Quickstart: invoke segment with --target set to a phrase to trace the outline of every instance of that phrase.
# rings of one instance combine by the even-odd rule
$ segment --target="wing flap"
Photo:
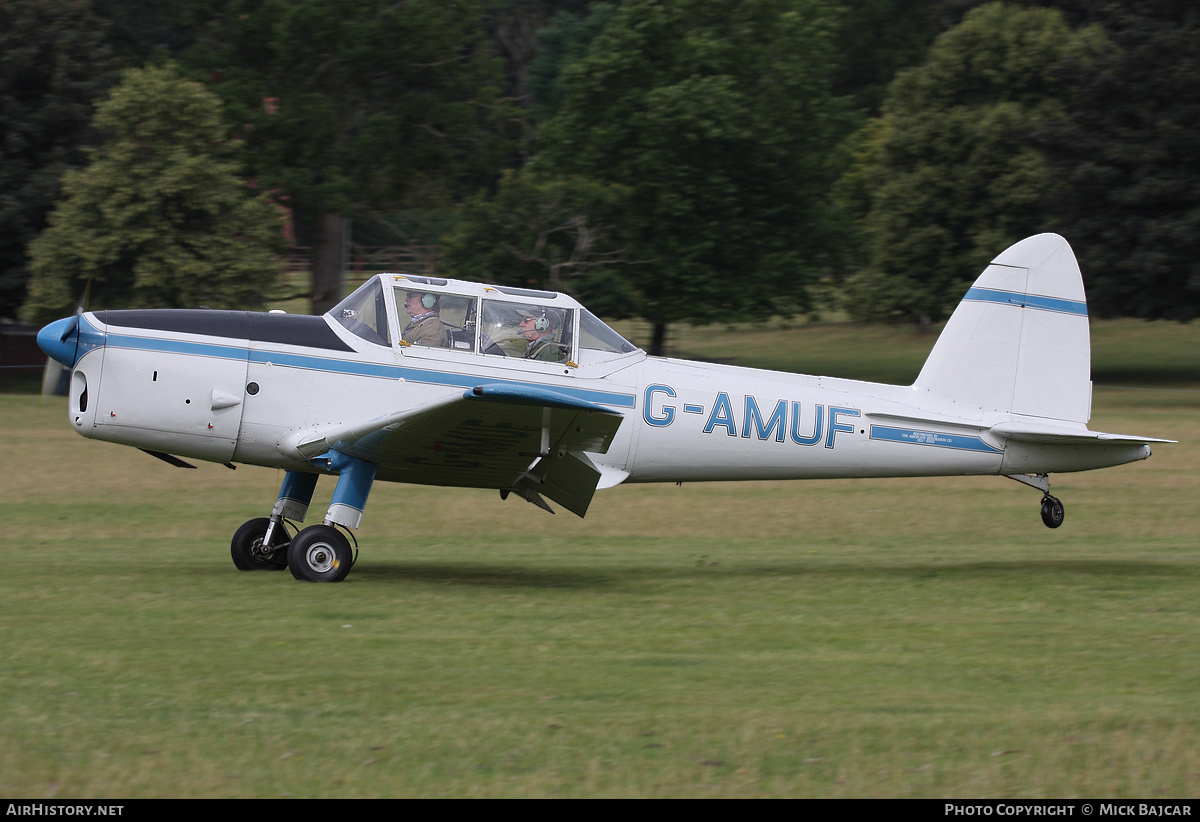
[[[601,473],[584,454],[567,453],[542,458],[521,475],[512,489],[521,493],[529,500],[536,503],[536,496],[542,495],[556,502],[580,517],[584,516],[600,480]]]

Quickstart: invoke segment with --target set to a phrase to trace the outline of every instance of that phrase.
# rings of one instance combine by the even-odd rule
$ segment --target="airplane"
[[[502,498],[514,494],[552,513],[548,499],[583,518],[596,491],[623,483],[1000,474],[1042,491],[1041,518],[1052,529],[1062,525],[1065,507],[1050,492],[1049,474],[1102,468],[1145,459],[1162,439],[1091,431],[1090,326],[1080,269],[1067,241],[1051,233],[1020,241],[995,258],[961,299],[912,386],[898,386],[648,356],[567,294],[397,273],[377,274],[323,316],[196,309],[89,311],[49,323],[37,335],[42,350],[69,369],[68,423],[84,437],[132,445],[175,466],[195,468],[183,458],[281,468],[285,473],[271,514],[245,522],[231,538],[231,557],[238,570],[287,569],[300,581],[343,581],[358,555],[350,546],[374,481],[498,489]],[[301,529],[319,476],[338,477],[324,521]]]

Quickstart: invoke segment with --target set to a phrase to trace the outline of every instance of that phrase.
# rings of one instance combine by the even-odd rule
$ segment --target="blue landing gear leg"
[[[334,451],[329,454],[329,467],[340,475],[324,523],[304,529],[292,540],[287,553],[287,565],[296,579],[317,582],[338,582],[345,578],[354,563],[354,553],[347,538],[338,528],[348,529],[358,527],[376,472],[376,466],[359,459]]]

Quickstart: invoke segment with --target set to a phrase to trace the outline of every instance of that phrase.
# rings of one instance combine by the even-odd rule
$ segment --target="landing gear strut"
[[[1062,525],[1065,516],[1064,507],[1061,501],[1050,494],[1050,482],[1047,474],[1030,475],[1026,474],[1006,475],[1012,479],[1035,488],[1043,492],[1041,504],[1041,518],[1046,526],[1053,529]]]

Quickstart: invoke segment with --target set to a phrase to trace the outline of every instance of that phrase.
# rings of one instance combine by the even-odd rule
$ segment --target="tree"
[[[556,12],[538,33],[539,47],[528,67],[528,86],[532,96],[534,119],[544,121],[556,112],[562,100],[563,92],[560,78],[565,68],[586,55],[592,41],[603,29],[615,9],[613,3],[593,2],[578,15],[564,9]]]
[[[46,218],[61,193],[61,177],[67,169],[82,166],[86,159],[83,151],[94,102],[116,79],[116,64],[105,40],[105,27],[86,3],[67,0],[6,0],[0,3],[0,256],[0,316],[14,316],[25,298],[28,276],[26,247],[45,228]]]
[[[1076,89],[1064,118],[1046,123],[1036,134],[1036,143],[1048,158],[1051,177],[1057,184],[1049,202],[1064,235],[1073,243],[1087,284],[1090,309],[1096,314],[1186,320],[1200,316],[1200,49],[1200,11],[1194,5],[1158,0],[1135,3],[1086,3],[1091,18],[1102,24],[1117,47],[1101,53],[1095,62],[1075,61],[1063,73]]]
[[[156,56],[175,58],[195,41],[196,32],[193,8],[199,0],[156,0],[152,4],[141,0],[90,0],[96,14],[104,19],[108,29],[110,42],[125,66],[132,67],[144,65]]]
[[[826,160],[845,123],[844,110],[829,92],[835,17],[826,4],[815,0],[755,0],[734,4],[712,0],[627,0],[616,10],[586,56],[570,65],[561,78],[564,96],[560,110],[541,131],[539,155],[532,162],[547,176],[573,176],[629,189],[618,227],[633,259],[653,261],[637,268],[635,311],[655,325],[651,351],[662,351],[668,322],[736,320],[793,312],[807,305],[807,287],[819,269],[832,235],[823,200],[831,178]]]
[[[541,178],[535,169],[503,174],[494,197],[482,192],[465,202],[461,220],[444,242],[443,261],[451,276],[572,293],[606,316],[621,317],[630,315],[629,297],[617,270],[634,262],[619,241],[617,221],[630,192],[622,186],[577,178]]]
[[[852,95],[856,106],[877,117],[888,85],[898,71],[921,62],[933,39],[945,28],[944,19],[957,3],[946,0],[846,0],[844,13],[838,27],[836,43],[837,65],[833,78],[833,85],[836,93]]]
[[[1025,8],[995,2],[969,11],[959,25],[937,38],[923,65],[901,73],[890,86],[881,124],[871,125],[870,138],[878,143],[859,152],[875,164],[862,175],[870,191],[870,209],[864,224],[870,248],[870,266],[850,282],[847,304],[854,316],[865,319],[918,320],[924,327],[946,315],[988,260],[1017,240],[1053,226],[1044,202],[1052,184],[1041,153],[1031,144],[1030,133],[1036,127],[1060,116],[1069,90],[1055,71],[1069,60],[1087,60],[1107,42],[1096,27],[1073,32],[1056,10]]]
[[[962,23],[937,38],[923,65],[900,73],[890,87],[881,123],[871,125],[867,145],[858,145],[859,154],[874,165],[860,173],[871,196],[864,227],[870,248],[870,267],[850,281],[848,308],[862,319],[919,320],[924,327],[945,315],[958,301],[970,281],[996,253],[1023,237],[1054,225],[1044,203],[1052,184],[1043,157],[1029,139],[1030,130],[1061,115],[1069,89],[1056,72],[1069,61],[1086,61],[1107,42],[1098,28],[1071,31],[1058,11],[991,3],[968,12]]]
[[[28,321],[43,321],[72,312],[89,285],[91,308],[168,307],[256,308],[262,305],[266,290],[278,276],[282,218],[276,206],[250,188],[233,159],[237,145],[229,140],[220,99],[196,83],[181,79],[172,65],[127,71],[108,99],[98,106],[93,125],[107,137],[100,147],[89,151],[90,165],[65,175],[65,196],[50,216],[50,225],[30,246],[32,276],[29,297],[21,312]]]
[[[400,208],[414,204],[446,203],[473,187],[478,177],[494,172],[504,151],[509,109],[501,98],[501,67],[484,36],[481,7],[475,0],[412,0],[402,3],[369,0],[228,0],[214,3],[202,44],[189,54],[189,63],[220,75],[215,88],[225,97],[237,122],[244,123],[248,154],[256,178],[288,199],[301,219],[313,222],[315,241],[312,305],[314,312],[322,312],[340,300],[344,218],[353,214]]]

